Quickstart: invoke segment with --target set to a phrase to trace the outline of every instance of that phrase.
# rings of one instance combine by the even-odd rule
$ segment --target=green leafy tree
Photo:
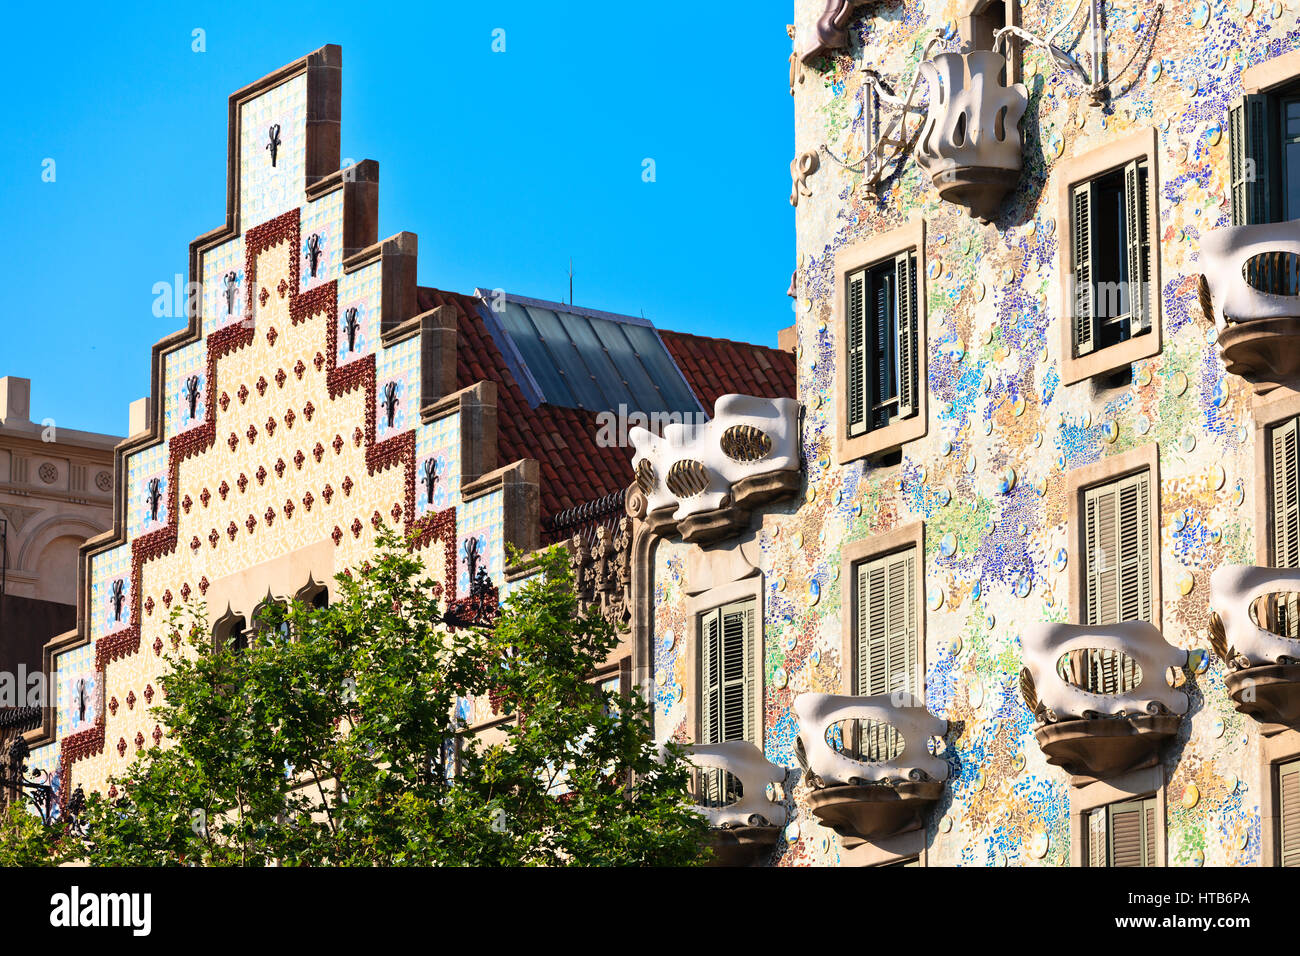
[[[172,612],[173,646],[155,713],[167,732],[166,744],[143,752],[115,784],[115,798],[92,794],[85,813],[85,859],[97,865],[683,865],[700,861],[706,823],[688,806],[686,762],[679,748],[654,744],[650,708],[635,691],[626,697],[589,680],[618,642],[614,630],[598,613],[580,613],[566,554],[554,548],[539,555],[537,573],[514,591],[493,626],[447,629],[439,605],[439,589],[395,534],[383,528],[373,560],[354,573],[339,574],[336,601],[325,609],[294,603],[264,611],[249,647],[213,647],[201,608]],[[490,696],[501,719],[490,730],[473,736],[455,716],[460,702]]]
[[[0,867],[39,866],[53,866],[63,862],[76,847],[66,834],[66,828],[62,822],[56,821],[48,825],[33,811],[21,797],[6,805],[0,816]]]

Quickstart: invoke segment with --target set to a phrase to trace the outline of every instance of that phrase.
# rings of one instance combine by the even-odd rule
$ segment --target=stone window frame
[[[700,624],[704,614],[729,604],[752,599],[755,603],[755,670],[757,677],[753,705],[758,716],[759,740],[754,743],[765,756],[765,735],[766,723],[764,711],[766,677],[764,663],[765,631],[764,574],[758,573],[708,590],[692,597],[687,601],[683,640],[687,663],[684,690],[686,706],[686,733],[691,743],[699,742],[701,738],[699,693],[702,682],[701,667]]]
[[[995,3],[1005,3],[1006,17],[1005,26],[1022,26],[1021,0],[963,0],[958,17],[959,32],[969,50],[992,50],[992,31],[987,19],[988,8]],[[1023,80],[1023,43],[1012,35],[1006,46],[1007,72],[1006,85],[1010,86]]]
[[[834,379],[836,420],[834,425],[837,463],[841,465],[901,448],[905,444],[924,437],[928,430],[928,370],[926,225],[923,218],[915,216],[905,224],[889,231],[843,247],[835,254],[832,332],[835,338],[836,365]],[[846,287],[849,275],[864,268],[893,258],[907,251],[915,251],[917,275],[917,406],[915,415],[853,437],[848,436],[848,404],[846,375],[848,367],[848,322]]]
[[[1256,394],[1251,411],[1254,427],[1255,524],[1255,563],[1262,567],[1272,567],[1272,524],[1270,484],[1271,472],[1271,430],[1277,425],[1300,415],[1300,394],[1289,390],[1277,389],[1281,394],[1271,393],[1263,402]]]
[[[1300,759],[1300,731],[1269,724],[1260,724],[1260,766],[1262,779],[1258,788],[1261,826],[1260,837],[1260,865],[1267,867],[1279,866],[1277,849],[1278,829],[1280,821],[1280,802],[1277,787],[1276,772],[1278,767]],[[1268,733],[1269,727],[1276,728],[1276,733]]]
[[[841,647],[841,693],[850,696],[854,695],[854,672],[856,660],[856,568],[865,562],[914,548],[916,552],[915,587],[917,606],[917,698],[925,701],[926,625],[924,521],[919,521],[900,526],[882,535],[872,535],[845,545],[842,550],[840,563],[842,590],[840,613]]]
[[[1293,81],[1300,80],[1300,51],[1293,50],[1247,67],[1243,70],[1241,80],[1241,90],[1243,94],[1266,92]]]
[[[1274,426],[1300,414],[1300,393],[1281,388],[1265,396],[1254,395],[1251,412],[1254,423],[1255,486],[1255,563],[1263,567],[1271,566],[1272,525],[1270,483],[1271,458],[1270,433]],[[1259,765],[1262,778],[1259,782],[1261,830],[1261,866],[1277,866],[1276,844],[1280,810],[1274,776],[1277,766],[1300,758],[1300,731],[1271,724],[1260,724],[1258,728],[1261,744]],[[1300,73],[1300,50],[1250,68],[1246,73],[1269,66],[1270,75],[1281,72],[1274,66],[1275,62],[1290,60],[1295,73],[1281,78],[1280,83]]]
[[[1159,443],[1152,442],[1066,472],[1067,514],[1067,567],[1069,586],[1069,624],[1086,624],[1083,614],[1086,592],[1085,578],[1087,570],[1083,499],[1086,490],[1144,471],[1149,472],[1149,539],[1151,543],[1151,624],[1158,629],[1162,628],[1162,566]]]
[[[924,520],[903,525],[883,534],[871,536],[843,545],[840,564],[841,599],[840,616],[841,646],[841,693],[851,697],[854,693],[856,591],[855,568],[868,561],[912,548],[916,550],[915,590],[917,603],[917,698],[925,701],[926,643],[926,620]],[[927,827],[842,851],[844,860],[852,866],[879,866],[893,864],[915,857],[923,868],[928,865]]]
[[[1070,863],[1071,867],[1087,867],[1086,851],[1088,816],[1090,812],[1102,807],[1139,799],[1154,798],[1156,803],[1156,827],[1158,837],[1156,843],[1156,867],[1168,866],[1168,841],[1167,788],[1162,764],[1158,763],[1154,766],[1130,772],[1109,780],[1094,780],[1090,778],[1071,778],[1070,799],[1070,830],[1071,836]]]
[[[1160,177],[1156,129],[1148,127],[1062,161],[1056,173],[1057,209],[1057,312],[1060,317],[1061,385],[1070,385],[1117,371],[1136,362],[1159,355],[1163,347],[1163,319],[1161,279],[1160,207],[1159,194]],[[1073,321],[1075,306],[1073,299],[1073,267],[1072,190],[1076,185],[1120,169],[1133,160],[1145,160],[1148,179],[1148,239],[1150,251],[1150,292],[1151,328],[1148,332],[1078,357],[1074,356]]]

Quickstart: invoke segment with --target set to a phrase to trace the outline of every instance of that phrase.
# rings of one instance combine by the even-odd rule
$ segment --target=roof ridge
[[[646,323],[658,332],[700,340],[725,343],[737,346],[762,349],[772,352],[788,353],[776,346],[717,336],[706,335],[661,327],[645,319],[635,316],[584,307],[571,306],[565,303],[559,303],[507,293],[507,298],[519,302],[537,303],[549,307],[557,306],[574,314],[585,314],[616,319],[628,319],[637,324]],[[457,292],[430,285],[420,287],[436,293],[456,296],[468,301],[477,302],[481,301],[480,290],[470,293]]]
[[[791,354],[777,346],[773,346],[716,336],[711,336],[669,329],[659,329],[660,333],[706,341],[723,343],[748,348],[762,349],[771,352],[778,352],[784,354]]]

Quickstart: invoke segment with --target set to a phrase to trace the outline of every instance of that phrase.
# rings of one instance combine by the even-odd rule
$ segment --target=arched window
[[[252,614],[253,626],[248,630],[255,639],[261,641],[276,639],[288,640],[292,637],[289,622],[283,617],[287,607],[285,602],[274,598],[268,593]],[[272,618],[278,618],[278,623],[273,622]]]
[[[227,608],[226,614],[219,618],[213,629],[213,638],[214,646],[218,649],[227,648],[238,651],[247,649],[248,645],[247,623],[245,617]]]
[[[318,609],[326,609],[329,605],[329,592],[326,585],[318,583],[310,577],[308,584],[301,589],[296,596],[297,600],[310,607]]]

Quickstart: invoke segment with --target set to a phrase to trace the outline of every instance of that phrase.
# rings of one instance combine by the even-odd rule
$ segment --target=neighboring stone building
[[[145,747],[164,735],[148,710],[157,692],[169,611],[182,601],[206,602],[215,641],[238,639],[267,601],[328,601],[336,574],[368,556],[381,521],[410,534],[452,613],[469,613],[467,602],[504,596],[515,577],[504,566],[507,544],[530,552],[546,540],[600,539],[592,526],[616,521],[627,479],[627,450],[602,438],[598,412],[696,416],[722,391],[793,392],[794,358],[789,352],[659,331],[643,320],[490,291],[458,295],[416,285],[416,237],[408,232],[377,241],[378,166],[372,160],[339,170],[341,50],[329,45],[230,96],[226,224],[190,245],[190,274],[198,288],[187,327],[153,347],[151,396],[129,438],[118,447],[112,531],[91,541],[82,554],[77,627],[49,644],[59,699],[31,737],[33,769],[51,773],[61,794],[101,789]],[[590,594],[619,621],[626,587],[607,561],[579,558]],[[486,703],[468,702],[461,717],[479,725],[494,719]]]
[[[703,742],[702,798],[732,858],[793,865],[1300,865],[1300,569],[1300,542],[1300,306],[1300,174],[1292,118],[1300,93],[1297,10],[1282,4],[1113,5],[1091,48],[1088,5],[979,0],[797,0],[789,81],[795,105],[796,327],[803,467],[786,442],[795,415],[776,416],[746,442],[774,452],[743,470],[726,460],[722,414],[709,435],[674,442],[638,435],[633,463],[647,506],[634,543],[634,672],[655,697],[658,735]],[[724,494],[801,474],[793,501],[763,509],[750,522],[728,520]]]
[[[71,429],[50,420],[31,420],[31,384],[26,378],[0,377],[0,674],[12,675],[16,683],[20,672],[29,675],[42,671],[42,647],[54,636],[75,625],[78,549],[86,540],[110,527],[113,498],[113,448],[121,438]],[[0,686],[0,707],[23,705],[32,701],[4,699],[8,691]]]

